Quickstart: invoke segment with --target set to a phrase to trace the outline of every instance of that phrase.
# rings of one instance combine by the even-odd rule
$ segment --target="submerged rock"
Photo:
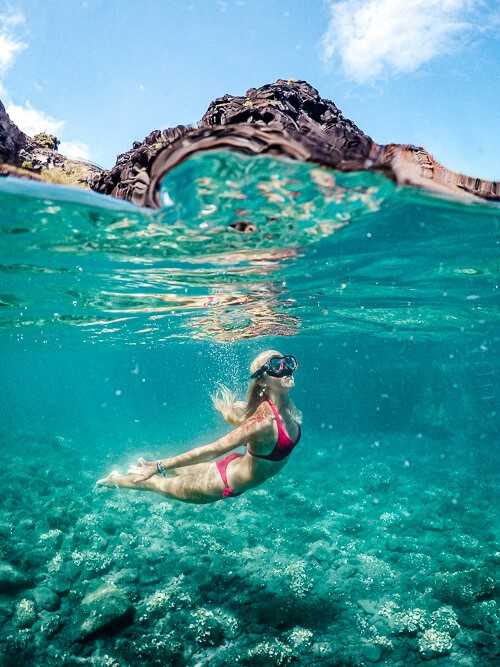
[[[480,568],[454,572],[437,573],[434,584],[434,593],[437,598],[445,602],[459,606],[468,605],[485,596],[492,593],[495,587],[495,579],[486,570]]]
[[[135,610],[127,596],[112,584],[105,584],[89,594],[82,600],[80,611],[82,619],[78,627],[78,639],[85,639],[98,634],[113,634],[132,622]]]
[[[373,463],[364,467],[361,472],[362,484],[363,487],[366,491],[371,492],[387,490],[390,486],[392,481],[392,473],[390,469],[387,465],[380,463]]]
[[[23,599],[16,605],[15,620],[17,626],[22,628],[26,627],[30,627],[34,622],[36,618],[36,610],[35,603],[31,600],[27,599]]]
[[[60,600],[58,595],[49,588],[45,586],[40,586],[33,591],[33,596],[38,608],[42,610],[50,611],[54,611],[60,608]]]
[[[8,563],[0,563],[0,593],[14,593],[29,586],[28,578],[19,570],[15,567]]]
[[[498,656],[500,652],[500,641],[496,635],[482,631],[478,631],[473,634],[473,639],[475,644],[482,647],[485,647],[489,654],[493,656]]]
[[[471,607],[466,607],[459,610],[458,616],[460,623],[471,628],[488,629],[496,624],[500,627],[500,623],[498,623],[498,603],[494,600],[484,600]]]
[[[432,658],[450,653],[453,646],[453,638],[447,633],[431,628],[424,631],[418,642],[420,651],[425,658]]]
[[[39,615],[39,621],[35,629],[37,629],[44,637],[48,639],[54,636],[59,630],[61,626],[61,621],[59,615],[54,613],[51,613],[47,611],[42,611]]]
[[[384,650],[382,646],[372,643],[368,643],[363,646],[361,651],[363,656],[368,662],[373,663],[378,662],[381,658]]]

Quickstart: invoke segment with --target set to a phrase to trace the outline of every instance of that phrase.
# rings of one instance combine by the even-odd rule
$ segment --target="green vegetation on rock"
[[[42,132],[38,134],[33,137],[34,141],[41,146],[56,151],[58,150],[60,142],[56,136]]]
[[[52,183],[78,187],[88,188],[87,175],[87,168],[85,164],[73,161],[66,161],[61,167],[57,167],[50,169],[45,168],[41,170],[40,174],[44,180]]]

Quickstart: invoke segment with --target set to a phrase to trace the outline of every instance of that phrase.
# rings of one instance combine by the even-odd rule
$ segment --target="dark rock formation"
[[[159,207],[159,185],[166,174],[194,153],[224,147],[250,154],[282,155],[343,170],[380,170],[397,182],[420,186],[454,195],[500,200],[500,183],[467,177],[444,168],[423,148],[400,144],[378,145],[342,114],[331,101],[321,98],[317,90],[304,81],[278,81],[273,84],[250,89],[244,97],[225,96],[213,101],[197,127],[180,126],[162,131],[155,130],[141,143],[134,143],[132,150],[119,156],[114,167],[106,172],[85,164],[87,183],[96,191],[151,207]],[[39,174],[43,160],[47,162],[41,173],[46,178],[57,168],[64,170],[64,158],[53,151],[40,157],[40,151],[49,151],[39,146],[35,149],[30,140],[12,124],[5,115],[0,118],[0,161],[17,167],[28,163]],[[63,160],[63,166],[56,164],[60,156]]]
[[[500,199],[500,184],[467,177],[444,168],[423,148],[400,145],[378,145],[349,120],[344,118],[333,102],[321,98],[318,91],[304,81],[279,81],[250,91],[243,97],[223,96],[211,104],[197,128],[178,127],[173,130],[152,133],[142,144],[135,144],[133,150],[119,158],[115,167],[99,174],[91,181],[91,187],[97,191],[130,200],[137,204],[155,207],[160,205],[158,193],[161,180],[172,169],[195,152],[225,147],[251,154],[269,153],[317,163],[341,170],[358,170],[371,169],[382,170],[397,182],[421,186],[460,196],[466,194],[483,198]]]
[[[4,105],[0,102],[0,175],[11,175],[59,183],[89,187],[88,181],[100,170],[93,165],[84,162],[72,160],[57,152],[58,140],[54,137],[43,133],[32,138],[20,130],[11,120],[6,112]]]
[[[306,147],[314,161],[334,166],[351,160],[358,162],[369,155],[374,141],[362,132],[352,121],[344,118],[333,102],[321,98],[317,90],[304,81],[288,82],[280,80],[274,84],[264,86],[259,89],[251,88],[244,97],[234,97],[227,95],[212,102],[202,121],[202,125],[210,127],[221,126],[248,125],[260,129],[265,129],[285,135]]]
[[[158,206],[158,184],[167,172],[196,151],[225,147],[251,154],[264,153],[280,154],[306,161],[312,161],[334,167],[349,168],[350,163],[359,167],[371,153],[374,142],[350,121],[346,119],[331,101],[322,99],[314,88],[302,81],[290,82],[281,80],[258,89],[251,88],[244,97],[225,96],[212,102],[198,126],[189,128],[182,126],[166,132],[154,132],[141,144],[134,145],[133,150],[119,157],[114,168],[97,176],[90,186],[98,191],[153,207]]]
[[[19,154],[26,146],[28,138],[10,119],[1,100],[0,102],[0,163],[5,163],[15,165],[17,164]]]
[[[137,198],[133,196],[135,191],[139,191],[142,176],[147,174],[155,158],[161,150],[174,144],[189,132],[189,128],[184,126],[178,127],[161,131],[156,129],[141,143],[135,141],[131,150],[118,156],[116,164],[112,169],[98,173],[90,181],[90,187],[99,192],[125,199],[136,201]]]

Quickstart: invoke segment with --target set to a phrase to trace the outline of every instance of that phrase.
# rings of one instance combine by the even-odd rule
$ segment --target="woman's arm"
[[[139,466],[132,466],[128,472],[138,474],[137,481],[148,479],[160,470],[167,470],[205,462],[210,462],[218,457],[259,438],[268,430],[272,432],[272,423],[268,415],[259,407],[255,413],[238,427],[223,437],[209,444],[197,447],[182,454],[152,462],[141,460]]]
[[[188,451],[180,455],[160,460],[160,464],[166,469],[171,469],[204,462],[210,462],[218,457],[231,451],[242,445],[245,445],[260,436],[270,425],[265,417],[262,415],[255,414],[229,433],[221,438],[209,444],[198,447]]]

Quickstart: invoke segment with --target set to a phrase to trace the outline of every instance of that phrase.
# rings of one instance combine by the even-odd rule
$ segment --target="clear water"
[[[92,193],[6,179],[0,181],[0,425],[3,492],[0,501],[0,665],[373,665],[496,665],[499,651],[498,570],[498,273],[500,209],[495,205],[459,203],[395,185],[380,175],[365,173],[342,174],[294,162],[217,152],[192,158],[168,177],[162,187],[163,209],[150,212]],[[139,456],[169,455],[217,438],[228,430],[211,405],[209,395],[218,380],[244,395],[248,364],[256,353],[273,346],[300,360],[294,399],[304,415],[303,439],[282,472],[257,490],[210,506],[194,506],[133,492],[95,489],[94,481],[116,467],[124,469]],[[93,635],[85,621],[94,623],[100,607],[110,622]]]

